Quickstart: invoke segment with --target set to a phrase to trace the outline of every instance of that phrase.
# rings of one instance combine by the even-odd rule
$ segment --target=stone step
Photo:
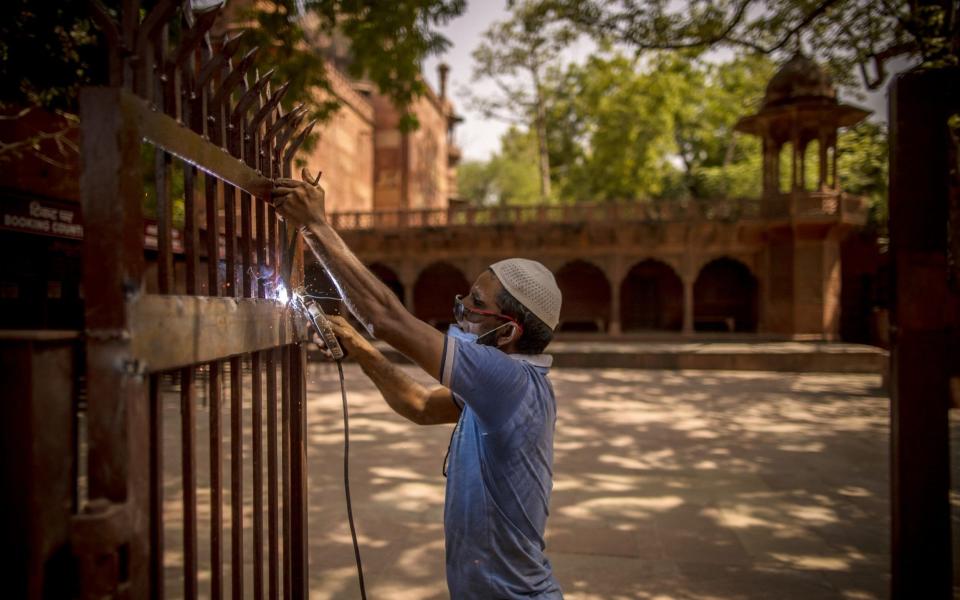
[[[742,342],[690,341],[686,342],[586,341],[554,341],[546,351],[554,357],[554,366],[565,368],[618,368],[684,370],[742,370],[788,372],[863,373],[879,374],[885,372],[889,357],[887,350],[872,346],[857,344],[797,341],[752,343]],[[393,362],[404,363],[410,362],[398,352],[381,342],[374,343]],[[322,357],[311,351],[310,359],[317,361]]]

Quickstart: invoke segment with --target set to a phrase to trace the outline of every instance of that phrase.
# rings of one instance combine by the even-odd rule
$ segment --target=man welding
[[[545,553],[544,534],[552,484],[553,441],[557,401],[547,375],[553,358],[543,353],[560,318],[561,293],[551,272],[538,262],[517,258],[496,262],[478,277],[467,295],[453,298],[456,323],[445,335],[409,313],[394,293],[360,262],[325,218],[323,189],[301,181],[277,178],[272,197],[280,215],[300,228],[309,245],[340,290],[349,309],[372,335],[396,348],[442,384],[434,389],[426,389],[386,359],[340,316],[329,319],[339,340],[376,385],[391,408],[416,424],[456,423],[443,469],[447,478],[444,516],[447,584],[452,599],[551,599],[563,597]],[[304,169],[303,179],[313,180]]]

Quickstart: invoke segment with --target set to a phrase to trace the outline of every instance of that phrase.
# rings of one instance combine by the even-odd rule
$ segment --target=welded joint
[[[128,341],[132,338],[129,330],[120,328],[101,328],[99,329],[86,329],[84,333],[86,338],[98,341]]]

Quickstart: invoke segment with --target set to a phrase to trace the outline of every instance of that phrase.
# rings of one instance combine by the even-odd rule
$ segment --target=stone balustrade
[[[654,201],[479,207],[471,206],[440,208],[342,212],[331,213],[332,226],[340,230],[370,230],[470,226],[497,226],[523,224],[563,224],[649,222],[677,222],[702,220],[729,221],[787,216],[791,214],[804,217],[827,216],[842,217],[863,212],[862,198],[829,192],[805,192],[793,199],[794,209],[790,211],[791,199],[788,194],[778,198],[781,202],[741,198],[704,199],[663,202]]]

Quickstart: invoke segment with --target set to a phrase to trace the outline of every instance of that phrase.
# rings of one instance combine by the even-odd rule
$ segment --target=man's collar
[[[534,355],[522,354],[508,354],[511,358],[525,362],[526,362],[536,367],[549,369],[552,365],[553,360],[553,356],[548,354],[538,354]]]

